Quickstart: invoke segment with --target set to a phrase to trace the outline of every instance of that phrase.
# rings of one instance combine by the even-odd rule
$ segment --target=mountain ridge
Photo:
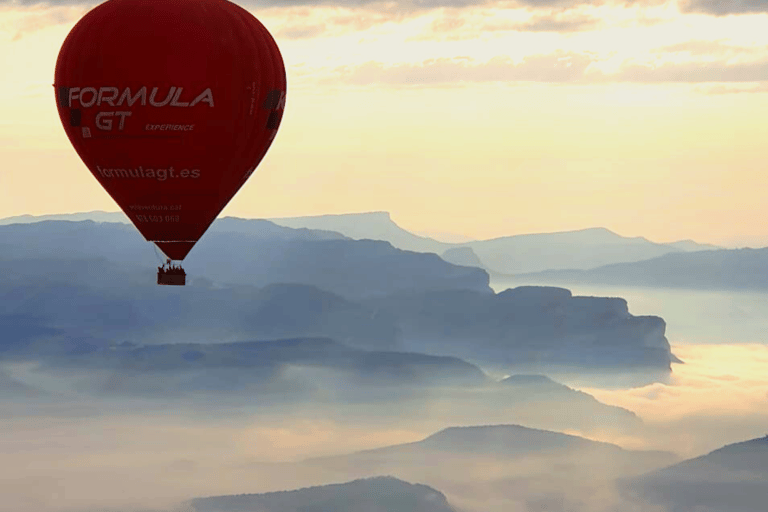
[[[707,512],[763,512],[768,501],[768,436],[722,446],[706,454],[632,478],[624,479],[620,482],[625,492],[638,493],[653,503],[667,507],[674,511],[701,510]]]
[[[444,255],[449,250],[469,248],[476,254],[470,263],[495,274],[506,275],[536,272],[552,269],[589,269],[612,263],[640,261],[669,253],[715,249],[711,244],[701,244],[688,240],[669,243],[653,242],[644,237],[624,237],[604,227],[591,227],[575,230],[501,236],[488,239],[463,242],[443,242],[409,232],[395,223],[387,211],[261,219],[246,219],[231,217],[223,217],[214,222],[209,231],[215,233],[234,229],[222,227],[222,223],[240,222],[238,230],[253,231],[247,224],[251,221],[271,222],[276,225],[298,229],[322,230],[327,238],[335,236],[359,240],[383,240],[402,250]],[[83,219],[91,215],[94,219],[127,222],[127,218],[120,212],[96,212],[35,217],[23,216],[0,220],[0,225],[13,221],[29,223],[45,219]],[[462,257],[463,265],[471,261]]]
[[[692,289],[745,290],[768,290],[768,248],[757,249],[744,248],[740,249],[722,249],[672,253],[637,262],[615,263],[586,270],[552,270],[507,276],[515,281],[539,283],[616,285]]]
[[[297,489],[277,491],[255,494],[242,494],[192,499],[189,503],[196,512],[243,512],[257,510],[261,512],[446,512],[457,512],[448,502],[444,494],[432,487],[422,484],[413,484],[391,476],[378,476],[369,478],[361,478],[346,482],[302,487]]]

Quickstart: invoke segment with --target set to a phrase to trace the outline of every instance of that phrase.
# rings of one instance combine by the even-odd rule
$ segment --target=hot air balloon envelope
[[[286,82],[284,65],[278,47],[264,26],[246,10],[226,0],[109,0],[87,13],[72,29],[61,48],[55,70],[55,89],[59,114],[68,137],[87,167],[147,240],[155,242],[170,259],[182,260],[263,159],[281,122],[285,102]]]

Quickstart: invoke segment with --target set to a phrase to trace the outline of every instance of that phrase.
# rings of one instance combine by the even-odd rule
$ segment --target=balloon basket
[[[157,275],[157,284],[160,285],[185,286],[186,282],[186,275],[183,269],[179,267],[168,267],[170,268],[159,267]]]
[[[184,286],[186,276],[182,275],[165,275],[158,273],[157,282],[158,285],[169,285]]]

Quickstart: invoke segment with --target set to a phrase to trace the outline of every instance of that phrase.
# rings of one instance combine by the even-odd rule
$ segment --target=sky
[[[276,140],[257,171],[221,214],[261,218],[388,210],[394,221],[410,231],[454,233],[480,239],[523,233],[550,232],[603,226],[625,236],[644,236],[658,243],[686,239],[732,246],[768,246],[768,164],[768,24],[768,0],[522,0],[516,1],[474,0],[304,0],[241,2],[274,36],[286,61],[288,91],[285,114]],[[60,125],[51,85],[57,53],[69,30],[95,3],[67,1],[0,0],[0,217],[118,209],[80,161]]]

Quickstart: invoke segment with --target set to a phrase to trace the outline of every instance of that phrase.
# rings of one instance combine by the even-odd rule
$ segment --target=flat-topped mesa
[[[497,294],[500,299],[513,301],[519,301],[543,303],[552,303],[566,301],[573,297],[571,291],[564,288],[545,286],[520,286],[515,288],[510,288]]]
[[[574,297],[568,289],[525,285],[496,294],[482,295],[470,290],[437,292],[412,296],[401,296],[376,302],[376,306],[398,318],[400,330],[406,346],[415,350],[429,352],[438,350],[476,363],[503,367],[515,371],[546,373],[554,366],[563,369],[653,371],[670,372],[672,362],[680,362],[672,353],[665,335],[666,325],[662,318],[651,316],[634,316],[629,313],[627,301],[620,298],[590,297]]]

